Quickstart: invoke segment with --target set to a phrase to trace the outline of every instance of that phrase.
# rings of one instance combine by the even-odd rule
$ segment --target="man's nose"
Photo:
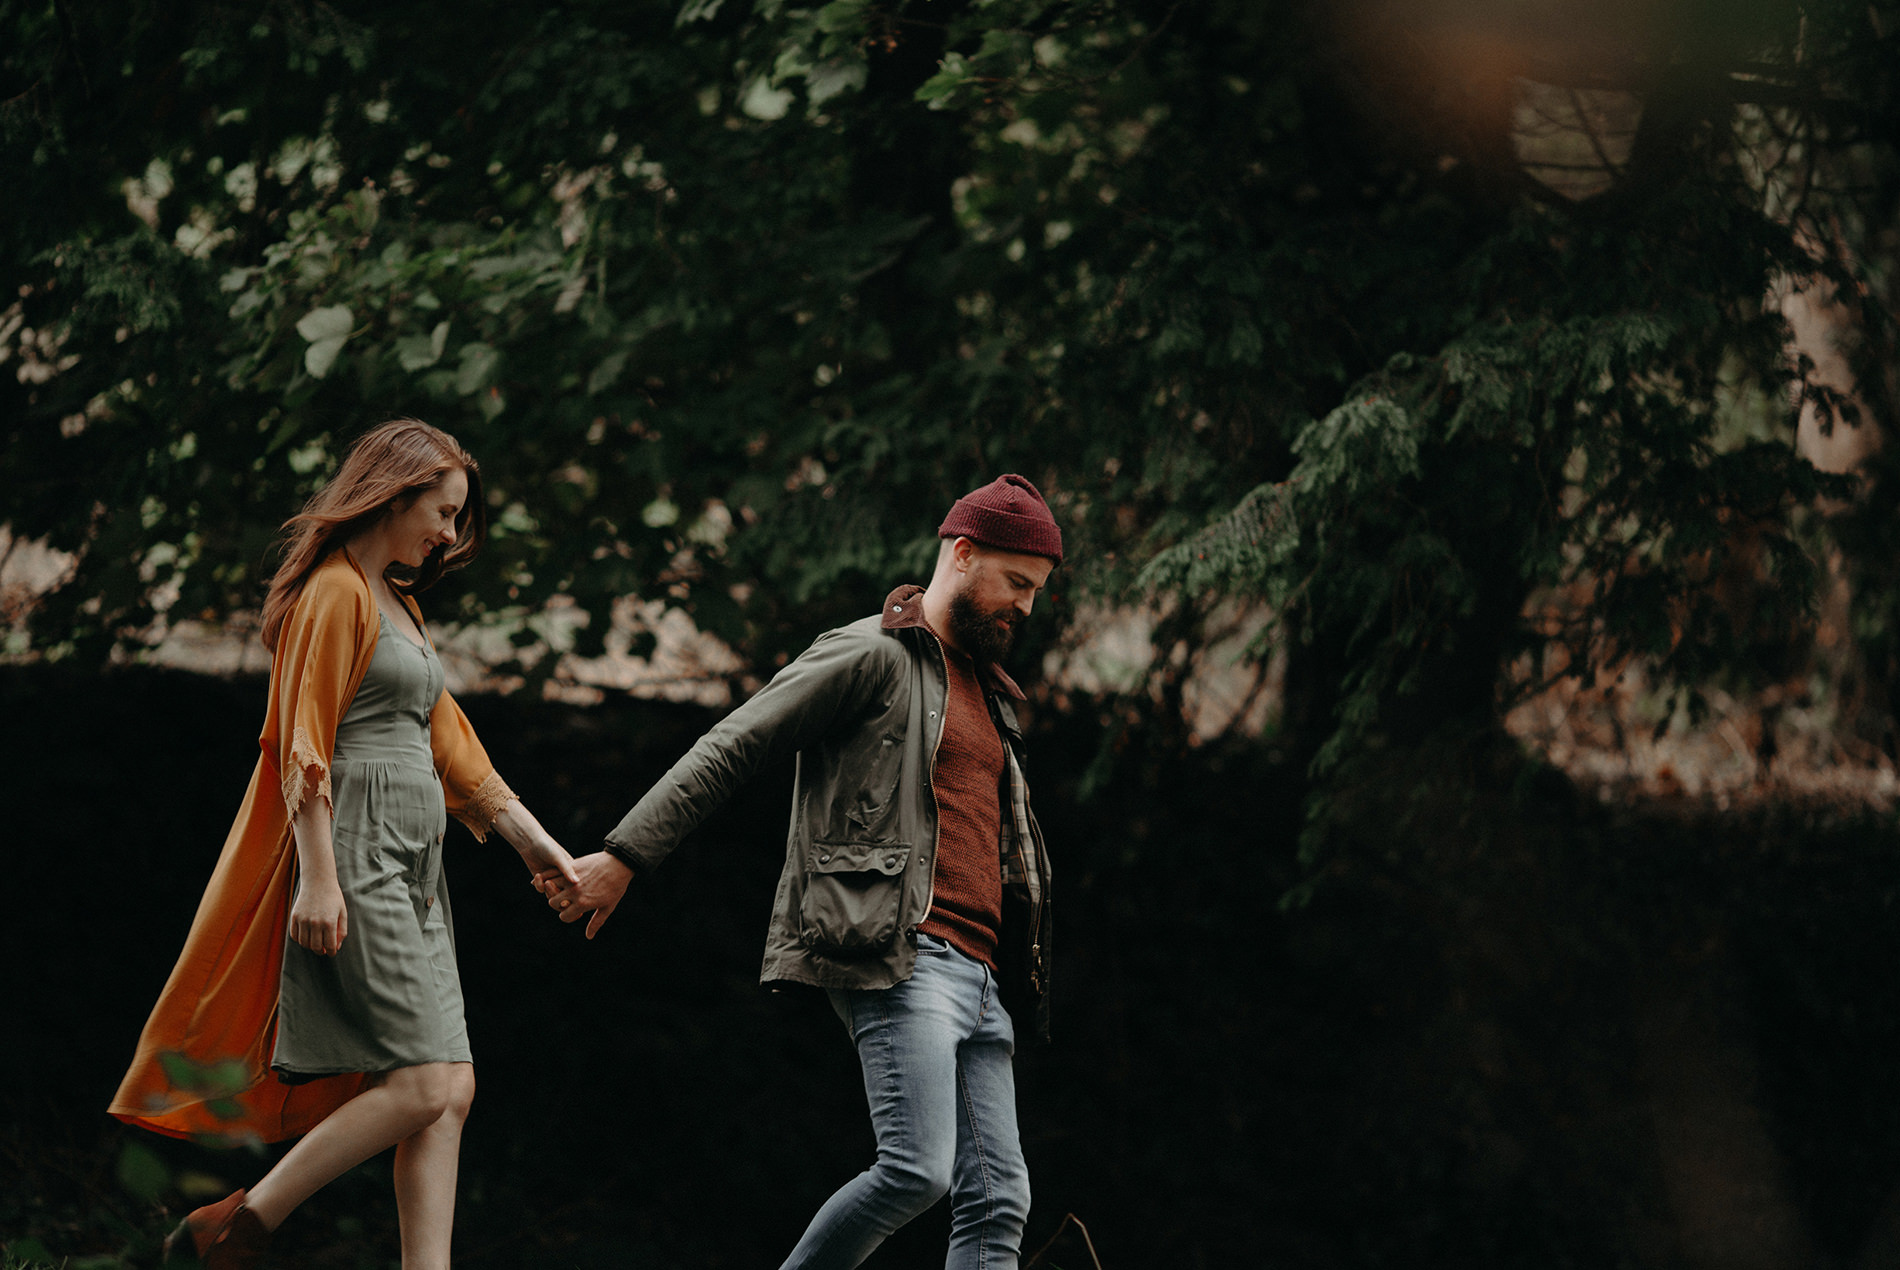
[[[1034,595],[1019,597],[1014,604],[1016,608],[1024,618],[1028,617],[1032,611]]]

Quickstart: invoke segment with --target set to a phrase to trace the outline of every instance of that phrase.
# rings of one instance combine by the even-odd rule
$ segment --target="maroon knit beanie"
[[[1061,532],[1039,490],[1025,477],[1008,473],[956,501],[938,530],[940,539],[966,537],[979,544],[999,550],[1042,556],[1061,564],[1063,556]]]

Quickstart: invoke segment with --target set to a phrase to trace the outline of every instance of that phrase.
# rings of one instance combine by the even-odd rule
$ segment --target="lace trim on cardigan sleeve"
[[[485,841],[496,817],[516,795],[497,772],[491,772],[471,795],[457,816],[471,831],[478,841]]]
[[[328,808],[334,809],[331,775],[327,765],[320,756],[306,729],[299,726],[294,729],[290,751],[290,760],[282,774],[282,793],[290,819],[294,821],[310,794],[320,797]]]

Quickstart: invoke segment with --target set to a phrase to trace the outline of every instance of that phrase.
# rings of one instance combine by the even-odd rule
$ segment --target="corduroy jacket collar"
[[[922,598],[926,588],[913,584],[903,584],[890,593],[885,602],[881,620],[882,627],[887,630],[918,628],[928,631],[934,636],[924,618]],[[979,667],[989,678],[993,686],[1014,700],[1021,701],[1026,700],[1026,695],[1007,673],[994,663],[985,661]]]

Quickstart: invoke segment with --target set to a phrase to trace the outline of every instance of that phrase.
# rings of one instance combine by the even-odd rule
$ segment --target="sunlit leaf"
[[[296,323],[297,333],[310,342],[305,352],[305,368],[312,377],[321,379],[327,375],[351,333],[354,315],[348,306],[337,305],[313,309]]]
[[[784,118],[795,95],[790,90],[774,87],[766,76],[760,75],[752,79],[741,97],[740,108],[747,116],[764,121],[773,121]]]

